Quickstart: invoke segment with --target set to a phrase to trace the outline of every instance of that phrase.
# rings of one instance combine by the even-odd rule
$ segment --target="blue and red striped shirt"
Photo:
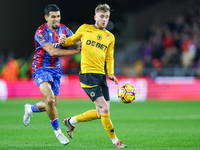
[[[68,37],[74,34],[73,33],[69,28],[68,28],[64,25],[60,23],[60,24],[59,28],[55,31],[50,30],[47,25],[47,23],[42,24],[37,30],[35,34],[34,40],[35,44],[35,53],[33,58],[32,69],[32,73],[34,72],[34,68],[47,68],[51,67],[60,68],[60,62],[59,64],[60,57],[56,56],[50,56],[48,52],[47,52],[41,47],[45,44],[51,42],[53,46],[60,49],[61,47],[62,49],[62,45],[58,43],[58,40],[60,36],[64,34]]]

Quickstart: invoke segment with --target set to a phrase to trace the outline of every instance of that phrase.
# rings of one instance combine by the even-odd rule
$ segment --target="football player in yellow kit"
[[[96,7],[95,12],[94,21],[95,19],[95,25],[91,25],[85,24],[79,27],[75,34],[70,37],[66,38],[64,35],[60,37],[59,42],[64,46],[69,46],[75,43],[80,39],[82,43],[81,60],[81,64],[80,81],[81,86],[90,98],[94,103],[97,109],[89,110],[83,113],[70,118],[64,118],[63,121],[67,129],[68,134],[70,138],[73,138],[73,131],[76,123],[81,122],[90,121],[96,119],[101,119],[102,124],[110,137],[112,142],[116,148],[124,148],[126,147],[117,137],[115,133],[113,125],[111,121],[109,112],[110,108],[110,101],[104,66],[106,61],[107,74],[109,79],[115,82],[115,84],[118,84],[118,80],[114,75],[114,50],[115,38],[112,33],[105,29],[108,23],[110,15],[110,6],[107,4],[101,4]]]

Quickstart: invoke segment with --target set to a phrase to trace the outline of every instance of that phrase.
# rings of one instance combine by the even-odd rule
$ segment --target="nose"
[[[55,20],[58,21],[59,19],[59,17],[55,17]]]
[[[108,20],[105,16],[103,19],[104,23],[105,22]]]

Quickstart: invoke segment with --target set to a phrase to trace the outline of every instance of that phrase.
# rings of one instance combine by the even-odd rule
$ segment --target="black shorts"
[[[79,75],[80,79],[81,86],[89,97],[93,101],[99,97],[103,96],[107,102],[108,101],[110,100],[109,96],[109,92],[106,80],[106,76],[102,74],[88,73],[84,74],[81,74]]]

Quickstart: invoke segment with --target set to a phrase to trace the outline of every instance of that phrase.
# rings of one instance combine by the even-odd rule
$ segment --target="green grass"
[[[115,128],[116,134],[123,143],[127,145],[127,149],[142,150],[193,150],[200,149],[200,101],[176,102],[145,101],[147,102],[136,102],[129,104],[124,104],[120,102],[111,102],[111,118]],[[96,120],[89,122],[77,123],[74,133],[74,138],[70,140],[70,144],[63,146],[57,140],[54,134],[46,113],[34,113],[30,123],[26,128],[21,121],[24,113],[23,104],[28,103],[34,104],[39,100],[9,100],[4,102],[0,102],[0,150],[39,150],[37,149],[46,150],[59,150],[63,149],[78,150],[102,150],[115,149],[101,123],[101,120]],[[58,109],[61,130],[65,133],[65,127],[61,121],[64,117],[75,115],[94,108],[94,104],[90,101],[61,101],[58,102],[57,110]]]

